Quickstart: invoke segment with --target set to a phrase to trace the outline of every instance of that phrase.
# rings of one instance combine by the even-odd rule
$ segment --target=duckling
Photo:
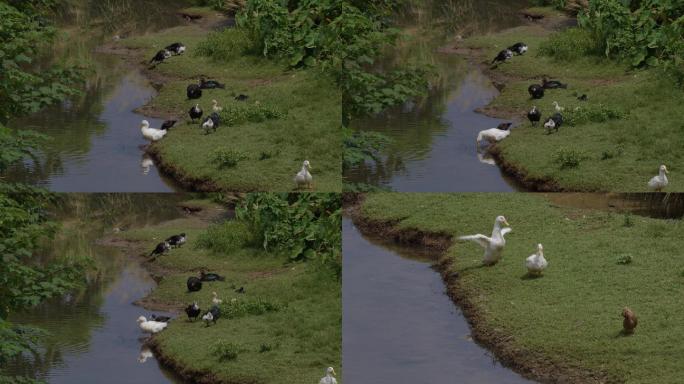
[[[333,377],[335,374],[333,367],[328,367],[326,371],[326,375],[319,381],[319,384],[337,384],[337,380]]]
[[[659,169],[659,175],[655,176],[648,182],[648,186],[650,190],[659,192],[663,190],[669,183],[667,176],[666,176],[669,172],[666,165],[661,165]]]
[[[296,183],[297,188],[301,188],[302,186],[306,186],[307,188],[311,188],[311,184],[313,179],[312,175],[310,173],[311,166],[309,161],[305,160],[300,171],[296,175],[294,179],[295,185]]]
[[[217,305],[218,305],[222,304],[222,300],[218,298],[218,296],[216,292],[212,292],[212,304]]]
[[[542,244],[538,244],[537,249],[537,253],[533,254],[527,258],[525,264],[528,271],[528,274],[533,275],[541,275],[548,265],[548,263],[543,254],[543,248]]]
[[[624,307],[622,313],[623,319],[623,334],[633,334],[636,327],[637,327],[638,321],[637,317],[631,309],[627,307]]]
[[[494,64],[500,62],[502,63],[505,62],[513,57],[513,52],[509,49],[505,49],[501,51],[500,51],[490,64]]]
[[[537,84],[533,84],[528,87],[528,92],[534,100],[535,99],[540,99],[544,97],[544,95],[545,91],[543,86]]]
[[[565,109],[564,107],[560,107],[559,103],[556,101],[554,101],[553,104],[554,107],[556,112],[560,113],[564,111]]]
[[[187,86],[186,94],[188,99],[198,99],[202,97],[202,89],[196,84],[191,84]]]
[[[151,142],[155,142],[161,140],[167,133],[167,131],[162,129],[151,128],[149,122],[146,120],[142,120],[140,127],[143,137]]]
[[[199,104],[196,104],[195,106],[190,109],[188,113],[190,117],[192,122],[194,123],[196,119],[200,119],[201,118],[203,114],[203,110],[199,107]]]
[[[549,80],[545,77],[543,77],[542,82],[542,84],[543,88],[548,89],[558,89],[560,88],[565,89],[569,86],[568,85],[556,80]]]
[[[192,276],[187,279],[187,280],[186,284],[189,292],[196,292],[201,290],[202,288],[202,281],[196,277]]]
[[[193,319],[196,320],[199,316],[201,312],[201,310],[197,302],[196,301],[192,304],[187,306],[185,310],[186,313],[188,317],[188,320],[192,321]]]
[[[169,51],[171,53],[176,55],[180,55],[185,52],[186,48],[182,43],[178,42],[177,42],[165,47],[165,50]]]
[[[539,109],[535,106],[534,105],[530,111],[529,111],[527,115],[528,119],[531,123],[533,126],[541,120],[542,115]]]
[[[216,99],[212,100],[212,108],[213,112],[218,113],[220,113],[223,109],[222,107],[218,106],[218,103]]]
[[[528,48],[526,44],[522,42],[519,42],[509,47],[508,50],[512,51],[518,55],[522,55],[527,52]]]

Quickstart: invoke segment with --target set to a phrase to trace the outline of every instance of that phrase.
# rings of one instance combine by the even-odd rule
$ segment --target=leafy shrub
[[[567,125],[574,126],[590,122],[599,123],[605,122],[611,120],[623,119],[627,114],[621,110],[609,107],[602,104],[595,104],[597,105],[584,106],[573,109],[569,109],[564,116]]]
[[[232,150],[219,150],[215,152],[213,162],[218,164],[219,168],[232,168],[236,166],[239,162],[248,158],[247,156],[242,153],[238,151]]]
[[[222,316],[228,319],[233,319],[248,316],[248,315],[257,316],[272,312],[279,312],[283,307],[283,305],[276,303],[272,303],[259,298],[252,300],[235,300],[222,304],[221,309]]]
[[[209,226],[207,230],[201,233],[198,237],[196,243],[196,247],[204,249],[208,249],[223,253],[228,252],[232,250],[241,248],[253,241],[251,232],[248,227],[244,223],[237,221],[227,221],[222,223]]]
[[[634,224],[630,213],[624,215],[624,219],[623,224],[624,227],[632,227]]]
[[[234,126],[248,122],[259,123],[268,120],[282,118],[285,114],[274,108],[265,106],[259,103],[245,105],[239,104],[241,105],[230,105],[224,108],[220,115],[222,124],[229,126]]]
[[[554,33],[545,41],[541,44],[538,53],[539,55],[548,56],[564,61],[574,60],[591,55],[595,55],[600,52],[597,42],[589,31],[579,28],[570,28],[563,31]]]
[[[211,350],[213,355],[217,357],[220,362],[236,360],[242,348],[238,345],[233,343],[222,341],[218,341],[212,346]]]
[[[265,343],[260,345],[259,353],[261,353],[270,352],[272,349],[273,351],[273,346],[269,344],[265,344]]]
[[[561,169],[565,169],[578,167],[584,158],[578,151],[569,149],[561,149],[556,152],[554,162],[559,164]]]
[[[662,64],[666,66],[681,66],[684,61],[684,7],[680,1],[660,0],[644,0],[640,1],[618,0],[592,0],[589,5],[589,9],[579,15],[580,25],[591,32],[595,40],[599,43],[606,56],[613,56],[628,61],[632,66],[637,67],[646,65],[651,66]]]
[[[622,265],[627,265],[632,263],[633,262],[633,258],[632,255],[627,254],[619,257],[617,261],[617,264]]]
[[[343,167],[346,168],[355,166],[362,163],[367,160],[378,160],[379,156],[379,151],[388,144],[390,139],[385,135],[378,132],[366,131],[354,131],[348,128],[343,128],[344,146],[344,156]]]
[[[341,199],[338,194],[318,193],[295,193],[291,194],[259,193],[257,194],[248,194],[236,209],[237,218],[247,223],[258,244],[267,250],[273,250],[286,253],[293,260],[315,261],[332,268],[339,274],[341,270],[341,220],[342,216]]]
[[[236,58],[245,53],[248,49],[250,44],[249,39],[244,30],[237,28],[230,28],[219,32],[210,33],[204,41],[200,42],[195,50],[197,56],[209,57],[215,60],[225,61],[229,61]]]

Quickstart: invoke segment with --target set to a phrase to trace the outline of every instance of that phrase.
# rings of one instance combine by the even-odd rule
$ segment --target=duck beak
[[[510,226],[510,224],[506,221],[508,220],[504,220],[503,222],[506,226]]]
[[[334,368],[331,373],[333,374],[331,375],[336,375],[335,370],[334,372]]]

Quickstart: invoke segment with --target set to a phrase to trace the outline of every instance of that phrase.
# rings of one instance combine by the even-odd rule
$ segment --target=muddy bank
[[[405,246],[425,248],[434,253],[436,262],[434,267],[440,274],[447,289],[447,293],[455,305],[460,307],[470,326],[473,340],[491,351],[500,363],[527,378],[544,383],[566,383],[570,384],[589,383],[623,383],[619,378],[611,377],[604,373],[586,369],[572,363],[562,361],[535,351],[522,348],[516,344],[513,338],[500,329],[491,329],[484,325],[486,316],[469,297],[477,293],[462,284],[455,269],[455,260],[447,255],[447,250],[454,244],[451,234],[426,232],[415,229],[397,228],[398,222],[377,220],[364,216],[361,211],[363,195],[345,198],[347,204],[345,211],[362,233],[372,236],[380,236]]]

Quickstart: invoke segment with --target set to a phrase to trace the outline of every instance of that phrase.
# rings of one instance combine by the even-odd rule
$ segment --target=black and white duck
[[[236,102],[237,101],[245,101],[249,99],[249,96],[244,94],[240,94],[235,97]]]
[[[199,79],[199,84],[200,88],[205,89],[225,89],[225,84],[223,84],[215,80],[208,80],[203,77]]]
[[[246,292],[245,288],[244,287],[240,287],[240,288],[235,290],[235,292],[241,294],[245,294]]]
[[[165,130],[167,130],[171,128],[175,125],[177,121],[175,120],[168,120],[164,121],[160,128],[160,129]]]
[[[193,123],[194,121],[201,118],[203,114],[203,110],[199,107],[199,104],[196,104],[195,106],[190,109],[188,113]]]
[[[150,254],[149,256],[158,256],[163,254],[168,251],[170,247],[169,243],[165,242],[160,242]]]
[[[205,134],[208,134],[210,130],[214,132],[219,128],[220,122],[220,116],[216,113],[215,112],[205,118],[204,122],[202,123],[202,127],[204,130]]]
[[[527,52],[528,48],[526,44],[522,42],[519,42],[509,47],[508,49],[518,55],[522,55]]]
[[[545,76],[542,80],[542,84],[543,88],[548,89],[567,89],[568,85],[556,80],[548,80]]]
[[[153,314],[150,317],[152,321],[161,322],[167,323],[172,320],[172,318],[168,316],[164,316]]]
[[[202,282],[199,278],[192,276],[187,279],[187,280],[186,284],[189,292],[196,292],[201,290],[202,288]]]
[[[201,271],[200,272],[200,280],[203,281],[208,282],[221,281],[225,281],[225,277],[218,275],[220,274],[212,273],[207,273],[203,270]]]
[[[533,106],[531,110],[528,112],[527,116],[532,125],[536,125],[541,119],[542,115],[539,109],[535,106]]]
[[[497,55],[493,60],[491,64],[500,63],[506,62],[506,61],[511,59],[513,57],[513,53],[514,52],[509,49],[505,49],[505,50],[500,51]]]
[[[535,99],[540,99],[544,97],[544,95],[545,91],[543,86],[537,84],[533,84],[528,87],[528,92],[534,100]]]
[[[583,94],[581,95],[576,98],[580,101],[588,101],[588,96],[585,94]]]
[[[186,243],[187,239],[186,234],[182,233],[178,235],[174,235],[170,237],[165,240],[171,247],[179,247]]]
[[[202,97],[202,89],[196,84],[189,84],[187,88],[187,95],[188,99],[198,99]]]
[[[150,60],[149,64],[153,65],[153,66],[157,65],[161,63],[165,60],[171,57],[171,52],[167,51],[169,50],[164,49],[157,52],[155,56]]]
[[[558,132],[559,128],[562,126],[563,122],[563,118],[561,114],[559,113],[554,113],[550,118],[546,120],[544,126],[548,135],[549,134],[553,131]]]
[[[168,51],[175,55],[180,55],[185,52],[186,48],[186,46],[179,42],[176,42],[164,48]]]
[[[185,313],[187,314],[188,318],[190,321],[195,320],[200,316],[201,310],[196,300],[193,304],[189,305],[185,308]]]
[[[211,324],[210,323],[216,324],[217,320],[219,319],[221,314],[220,309],[218,305],[213,305],[205,314],[202,318],[205,322],[207,327]]]

